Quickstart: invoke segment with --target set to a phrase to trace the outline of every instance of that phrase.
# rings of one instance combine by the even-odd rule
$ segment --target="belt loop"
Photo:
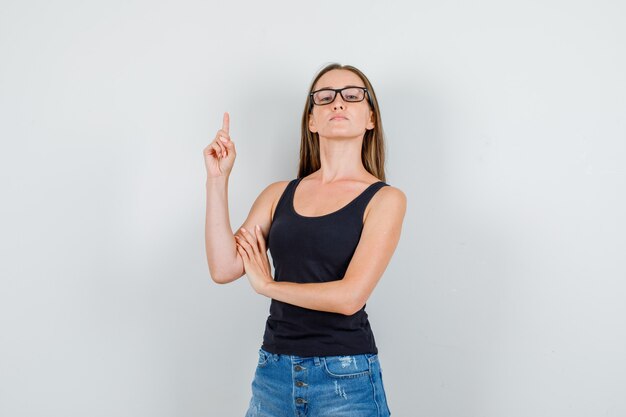
[[[314,358],[314,362],[315,366],[320,366],[320,358],[319,356],[315,356]]]

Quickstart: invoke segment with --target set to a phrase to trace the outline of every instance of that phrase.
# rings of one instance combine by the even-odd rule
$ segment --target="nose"
[[[345,103],[344,103],[342,95],[338,92],[337,92],[336,96],[332,104],[334,110],[338,109],[336,108],[344,109]]]

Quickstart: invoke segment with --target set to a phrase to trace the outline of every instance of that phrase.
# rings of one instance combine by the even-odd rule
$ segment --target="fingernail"
[[[220,137],[220,140],[224,141],[222,142],[227,142],[227,139],[223,137]]]
[[[242,227],[241,230],[245,232],[246,232],[246,229]]]

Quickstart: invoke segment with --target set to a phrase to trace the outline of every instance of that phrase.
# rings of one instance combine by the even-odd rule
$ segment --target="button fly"
[[[295,371],[300,371],[304,369],[303,367],[299,365],[295,365],[294,368]]]

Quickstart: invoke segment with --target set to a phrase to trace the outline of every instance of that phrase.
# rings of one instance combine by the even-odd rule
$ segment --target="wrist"
[[[205,183],[207,187],[212,187],[219,186],[217,187],[223,186],[228,184],[228,179],[230,178],[227,175],[223,176],[211,177],[207,176],[206,181]]]
[[[268,281],[265,281],[264,284],[259,292],[260,294],[265,296],[269,298],[272,298],[271,293],[272,295],[273,284],[274,286],[275,282],[271,276],[270,276]]]

